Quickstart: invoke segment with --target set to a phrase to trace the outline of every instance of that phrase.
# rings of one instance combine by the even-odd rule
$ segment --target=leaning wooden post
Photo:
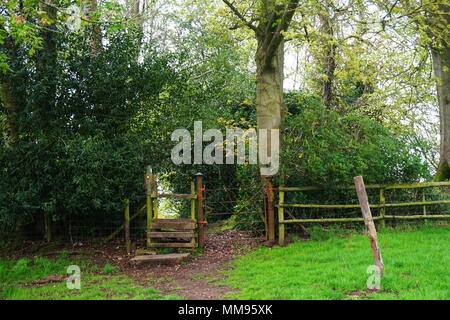
[[[279,197],[278,214],[279,234],[279,245],[284,247],[285,243],[285,233],[284,214],[284,206],[283,208],[284,200],[284,195],[285,197],[284,191],[279,191]]]
[[[275,242],[275,224],[274,203],[274,195],[273,190],[272,179],[271,177],[267,177],[265,178],[266,184],[266,192],[268,201],[267,216],[267,223],[268,229],[267,236],[267,240],[271,242]]]
[[[126,199],[125,202],[125,206],[124,215],[125,223],[124,227],[125,235],[126,248],[127,254],[130,254],[131,253],[131,249],[130,230],[130,204],[129,199]]]
[[[152,229],[153,209],[152,197],[152,170],[151,166],[147,166],[146,175],[145,175],[146,197],[147,219],[147,246],[150,246],[151,241],[150,234],[150,233]]]
[[[365,187],[363,179],[360,175],[354,178],[356,190],[361,208],[362,214],[364,218],[365,226],[367,230],[372,250],[372,254],[374,259],[375,265],[377,266],[380,276],[384,273],[384,265],[382,259],[375,226],[372,216]]]
[[[384,193],[385,189],[384,188],[380,188],[380,225],[381,227],[385,227],[385,198]]]
[[[198,244],[200,248],[204,248],[205,242],[205,233],[204,226],[206,222],[204,218],[203,205],[203,190],[204,192],[203,184],[203,174],[201,173],[197,173],[196,175],[197,189],[197,207],[198,239]]]

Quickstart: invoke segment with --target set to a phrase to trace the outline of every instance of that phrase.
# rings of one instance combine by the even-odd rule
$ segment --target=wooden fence
[[[390,185],[384,184],[366,185],[366,189],[379,189],[379,199],[378,203],[371,203],[370,208],[379,208],[379,215],[372,218],[383,226],[386,220],[393,219],[449,219],[450,215],[446,214],[427,214],[426,206],[442,204],[450,204],[450,200],[441,200],[427,201],[424,192],[422,194],[422,201],[390,203],[386,203],[385,198],[385,191],[396,189],[417,189],[441,187],[450,187],[450,182],[429,182],[425,183],[401,184],[394,184]],[[295,223],[321,223],[344,222],[363,222],[364,218],[324,218],[302,219],[285,219],[285,208],[306,208],[329,209],[339,209],[360,208],[359,204],[311,204],[285,203],[285,192],[292,192],[320,191],[326,189],[310,186],[308,187],[279,187],[278,219],[279,233],[279,245],[285,245],[285,228],[286,224]],[[402,216],[386,214],[386,208],[399,207],[407,207],[409,206],[423,206],[422,214],[414,215],[406,215]],[[339,189],[348,190],[354,190],[356,186],[347,186]]]

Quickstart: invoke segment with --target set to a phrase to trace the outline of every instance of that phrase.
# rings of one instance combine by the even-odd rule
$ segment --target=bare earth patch
[[[257,247],[264,240],[261,238],[255,238],[248,233],[231,230],[207,235],[205,249],[201,255],[195,255],[189,260],[181,264],[154,266],[150,265],[136,266],[129,265],[123,271],[130,277],[139,281],[144,281],[148,283],[165,294],[176,294],[192,300],[203,300],[222,299],[228,293],[233,291],[229,288],[218,284],[224,277],[220,272],[230,267],[227,264],[236,257],[249,252]]]

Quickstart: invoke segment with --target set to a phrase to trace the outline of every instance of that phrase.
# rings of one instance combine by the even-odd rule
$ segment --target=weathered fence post
[[[46,242],[50,243],[52,239],[51,222],[51,214],[48,212],[44,212],[43,217],[44,215],[44,224],[45,238]]]
[[[354,178],[356,190],[361,208],[362,213],[370,242],[373,256],[375,264],[376,265],[381,276],[384,271],[384,266],[381,255],[379,244],[377,238],[377,234],[374,222],[372,216],[365,187],[363,179],[360,175]]]
[[[154,219],[158,219],[159,217],[159,206],[158,191],[157,176],[156,174],[152,174],[151,177],[151,183],[152,195],[151,195],[153,206],[153,217]]]
[[[129,199],[126,199],[125,201],[125,205],[124,216],[125,222],[124,226],[125,236],[126,250],[127,254],[130,254],[131,253],[131,249],[130,230],[130,203]]]
[[[191,182],[191,219],[194,221],[196,221],[195,206],[196,199],[195,198],[195,182]]]
[[[385,198],[384,193],[385,189],[384,188],[380,188],[380,225],[381,227],[385,227]]]
[[[197,191],[197,212],[198,234],[198,244],[200,248],[204,248],[205,242],[205,233],[204,226],[205,222],[203,208],[203,174],[201,173],[197,173],[196,175]]]
[[[274,197],[272,179],[271,177],[267,177],[265,178],[266,186],[267,202],[268,206],[267,211],[267,240],[271,242],[275,242],[275,224],[274,203]]]
[[[153,212],[152,193],[152,170],[151,166],[147,166],[146,175],[145,175],[146,197],[147,219],[147,245],[149,246],[151,242],[150,234],[152,227]]]
[[[422,189],[422,200],[425,204],[426,200],[425,191],[425,189]],[[423,215],[425,216],[427,215],[427,211],[426,206],[424,203],[423,207]],[[427,221],[426,218],[425,221]]]
[[[285,233],[284,214],[284,206],[283,208],[284,200],[284,195],[285,197],[284,191],[279,191],[279,196],[278,213],[279,233],[279,245],[284,247],[285,243]]]

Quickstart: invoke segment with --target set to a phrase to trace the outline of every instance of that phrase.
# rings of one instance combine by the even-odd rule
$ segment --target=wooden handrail
[[[151,197],[154,198],[173,198],[190,199],[195,199],[198,197],[194,194],[152,194]]]
[[[403,189],[420,188],[439,187],[450,186],[450,182],[424,182],[422,183],[400,184],[378,184],[366,185],[366,189],[387,189],[385,190],[394,189]],[[289,192],[298,191],[316,191],[325,190],[325,187],[309,186],[303,187],[278,187],[279,191]],[[339,187],[336,189],[347,190],[351,190],[355,189],[355,186],[346,186],[344,187]]]
[[[394,207],[417,206],[427,205],[442,204],[450,204],[450,200],[439,200],[437,201],[414,202],[396,203],[373,204],[369,204],[371,208],[390,207]],[[356,204],[342,205],[331,205],[309,204],[290,204],[285,203],[281,204],[278,204],[278,207],[283,207],[306,208],[337,209],[342,208],[340,209],[347,208],[359,208],[360,206]]]

